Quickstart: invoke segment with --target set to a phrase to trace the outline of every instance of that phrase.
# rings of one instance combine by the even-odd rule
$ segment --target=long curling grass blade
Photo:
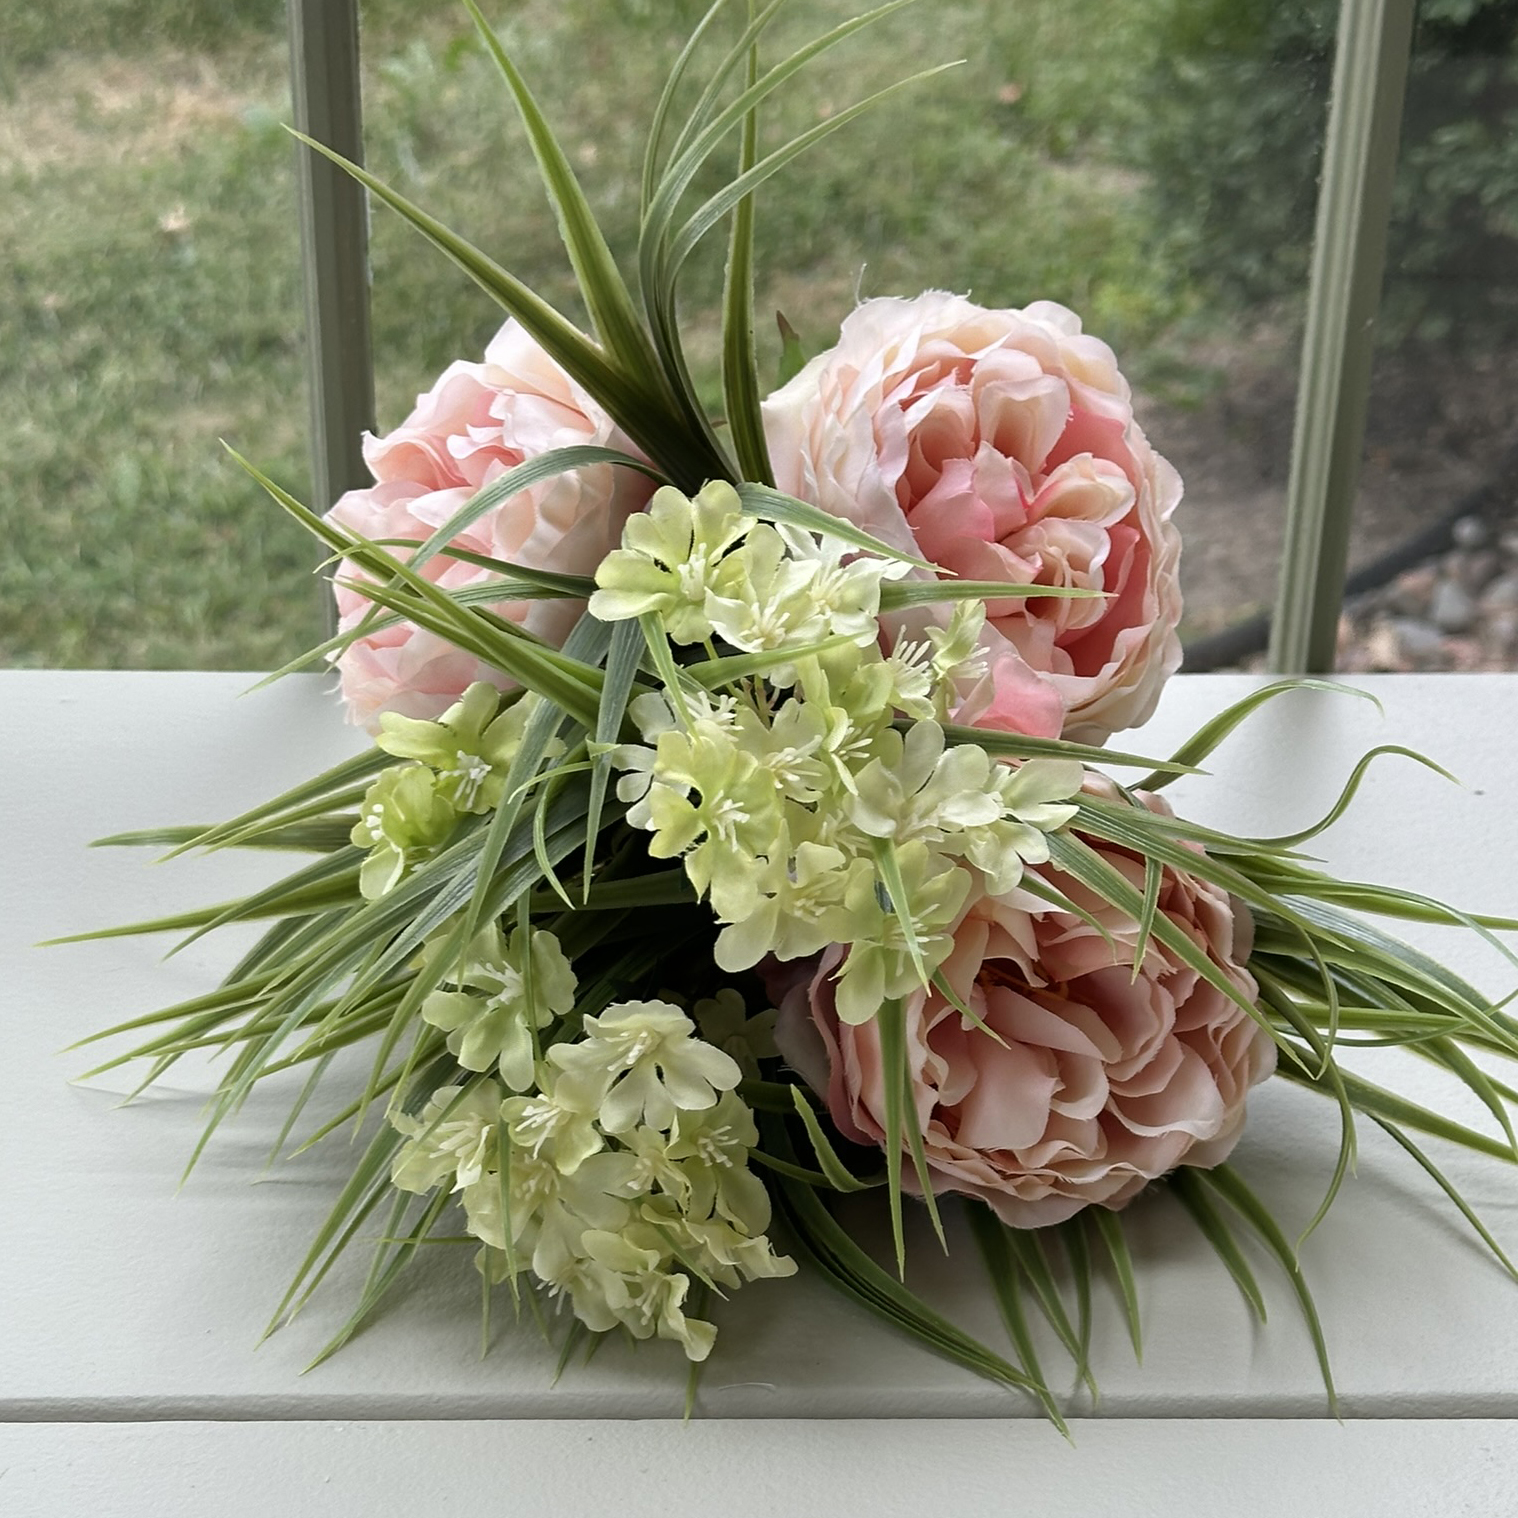
[[[1038,1395],[1027,1374],[945,1319],[871,1258],[832,1216],[810,1186],[782,1178],[776,1181],[776,1199],[800,1253],[810,1261],[831,1285],[897,1330],[904,1332],[944,1358],[1001,1385]],[[796,1157],[780,1120],[766,1115],[760,1119],[765,1151],[792,1162]]]
[[[1068,1438],[1070,1434],[1043,1373],[1022,1304],[1019,1270],[1014,1260],[1007,1231],[985,1205],[971,1204],[967,1210],[971,1226],[1001,1318],[1023,1369],[1032,1384],[1032,1391],[1052,1423]]]
[[[1103,1244],[1114,1271],[1123,1305],[1136,1360],[1142,1363],[1142,1326],[1133,1264],[1120,1215],[1099,1206],[1093,1206],[1086,1209],[1082,1216],[1089,1220]]]
[[[1341,1416],[1326,1343],[1314,1300],[1294,1251],[1271,1212],[1230,1165],[1223,1164],[1209,1170],[1198,1170],[1193,1173],[1226,1200],[1252,1229],[1288,1276],[1313,1343],[1331,1412],[1336,1417]]]
[[[657,101],[646,140],[640,182],[640,221],[646,216],[657,182],[662,143],[677,92],[701,43],[730,0],[715,0],[687,39],[672,67]]]
[[[1423,1151],[1397,1125],[1374,1115],[1372,1120],[1400,1145],[1439,1186],[1507,1273],[1518,1281],[1518,1269],[1490,1232],[1460,1191]]]
[[[569,162],[515,64],[473,0],[463,1],[508,87],[525,126],[542,179],[557,216],[562,241],[572,263],[579,289],[603,345],[622,367],[632,373],[644,373],[651,383],[660,379],[653,347],[639,320],[635,305]]]
[[[650,395],[645,376],[630,375],[560,313],[490,258],[364,169],[313,138],[292,130],[295,138],[338,165],[398,214],[500,304],[569,374],[597,398],[628,435],[680,485],[696,490],[709,475],[708,464],[721,469],[720,457],[713,458],[709,449]]]
[[[751,194],[741,197],[734,207],[724,292],[722,380],[728,425],[740,470],[746,479],[773,486],[762,414],[754,331],[754,202]],[[739,162],[740,178],[752,168],[757,158],[757,111],[751,109],[742,122]],[[759,76],[757,47],[748,49],[747,84],[751,87]],[[753,0],[749,0],[750,22],[753,18]]]
[[[1253,1314],[1263,1324],[1267,1318],[1265,1301],[1254,1274],[1224,1218],[1192,1171],[1182,1166],[1169,1177],[1170,1189],[1193,1219],[1199,1230],[1228,1270]]]
[[[867,98],[817,124],[749,169],[702,205],[675,236],[663,263],[663,278],[669,286],[697,245],[724,217],[768,179],[811,147],[863,114],[880,106],[904,90],[957,67],[959,63],[948,63],[923,70],[878,91]]]
[[[1382,711],[1381,703],[1370,693],[1340,682],[1311,678],[1292,677],[1265,685],[1245,696],[1205,724],[1174,752],[1171,763],[1193,765],[1206,758],[1255,711],[1277,697],[1294,690],[1311,690],[1350,695],[1371,702],[1378,712]],[[1157,770],[1137,783],[1136,788],[1152,791],[1160,790],[1174,778],[1173,770]]]

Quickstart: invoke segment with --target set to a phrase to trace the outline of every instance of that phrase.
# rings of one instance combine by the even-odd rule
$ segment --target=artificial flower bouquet
[[[1261,1297],[1240,1238],[1252,1234],[1291,1276],[1333,1397],[1324,1340],[1290,1239],[1230,1162],[1253,1086],[1273,1075],[1320,1091],[1342,1114],[1342,1141],[1321,1220],[1352,1161],[1358,1118],[1387,1128],[1508,1263],[1412,1135],[1429,1134],[1512,1160],[1511,1089],[1473,1056],[1518,1056],[1518,1019],[1363,915],[1455,924],[1487,937],[1518,924],[1319,872],[1300,849],[1352,799],[1364,762],[1319,827],[1276,838],[1236,838],[1180,819],[1159,794],[1284,684],[1260,689],[1160,761],[1104,745],[1148,716],[1178,659],[1178,478],[1140,432],[1112,352],[1057,304],[991,311],[949,294],[865,301],[809,362],[787,340],[784,383],[762,400],[752,313],[753,192],[789,159],[881,98],[856,105],[760,157],[758,109],[803,63],[899,5],[858,17],[767,70],[758,55],[771,4],[716,44],[724,0],[700,23],[656,106],[645,165],[636,286],[625,284],[542,114],[472,0],[465,0],[526,124],[595,333],[589,337],[482,254],[354,165],[347,167],[497,299],[509,317],[479,363],[455,362],[397,430],[366,445],[374,481],[319,517],[247,466],[332,552],[340,632],[306,659],[335,663],[348,711],[376,740],[366,752],[227,824],[129,835],[114,842],[309,850],[315,861],[248,897],[134,931],[271,922],[217,990],[126,1024],[153,1080],[191,1049],[228,1057],[205,1137],[263,1080],[304,1071],[295,1114],[322,1082],[339,1091],[309,1142],[348,1131],[368,1139],[277,1316],[296,1310],[350,1245],[380,1240],[344,1341],[430,1240],[468,1239],[486,1304],[501,1288],[566,1341],[611,1331],[674,1341],[692,1363],[714,1354],[723,1297],[816,1270],[858,1305],[1061,1417],[1028,1325],[1037,1310],[1088,1380],[1092,1273],[1110,1266],[1138,1330],[1123,1211],[1152,1186],[1171,1188],[1254,1307]],[[903,1212],[921,1206],[935,1228],[949,1203],[965,1209],[1010,1338],[1000,1350],[966,1335],[909,1288]],[[719,226],[728,237],[720,420],[692,386],[675,306],[681,264]],[[1342,1045],[1403,1045],[1459,1076],[1501,1119],[1500,1142],[1411,1103],[1339,1064]],[[835,1197],[872,1192],[890,1223],[895,1257],[876,1258],[839,1219]],[[735,177],[692,207],[696,178],[731,150]]]

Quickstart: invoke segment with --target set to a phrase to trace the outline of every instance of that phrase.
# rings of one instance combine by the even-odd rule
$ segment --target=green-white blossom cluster
[[[407,763],[383,769],[364,795],[351,842],[368,850],[360,875],[361,892],[368,899],[380,898],[399,884],[409,870],[448,840],[461,816],[492,812],[500,802],[510,764],[521,743],[523,731],[538,698],[525,695],[502,708],[501,694],[492,685],[477,681],[436,721],[415,719],[389,712],[382,714],[377,746]]]
[[[929,978],[950,952],[949,932],[977,876],[997,895],[1016,887],[1024,866],[1048,860],[1047,833],[1069,821],[1084,775],[1077,762],[1037,759],[1009,767],[974,744],[947,745],[942,723],[967,683],[979,677],[983,603],[961,600],[946,625],[882,651],[878,618],[882,580],[901,568],[832,538],[751,522],[730,486],[712,483],[691,501],[670,488],[658,492],[647,516],[629,519],[621,547],[602,563],[590,609],[604,620],[655,616],[672,642],[777,656],[758,681],[734,681],[723,695],[704,688],[699,662],[679,672],[679,684],[635,699],[629,709],[644,741],[616,750],[628,823],[651,833],[649,853],[678,859],[723,924],[715,959],[727,971],[747,969],[768,955],[790,960],[835,944],[849,945],[837,986],[840,1016],[857,1023]]]
[[[454,1026],[448,1037],[465,1068],[487,1069],[500,1060],[501,1081],[492,1073],[435,1090],[419,1113],[394,1112],[390,1120],[406,1139],[393,1164],[392,1179],[400,1189],[424,1193],[444,1184],[459,1195],[469,1232],[483,1243],[479,1265],[491,1280],[517,1280],[524,1270],[567,1303],[580,1321],[595,1332],[622,1326],[635,1337],[675,1339],[692,1361],[705,1359],[715,1338],[714,1325],[685,1313],[694,1280],[720,1289],[795,1272],[793,1261],[775,1254],[765,1233],[771,1216],[768,1194],[747,1163],[759,1139],[752,1114],[735,1090],[743,1073],[735,1057],[700,1038],[686,1013],[666,1001],[623,1002],[584,1019],[582,1036],[551,1043],[530,1064],[530,1080],[517,1084],[496,1052],[520,1037],[509,1029],[545,1027],[558,1021],[555,1009],[514,1003],[508,1014],[486,998],[528,959],[563,960],[549,934],[534,933],[529,944],[505,945],[488,934],[452,996],[476,995],[481,1010],[471,1015],[451,1002],[427,1010],[433,1022],[441,1011]],[[695,1008],[726,1041],[763,1036],[728,995]],[[565,988],[573,1001],[573,975],[556,967],[554,993]]]

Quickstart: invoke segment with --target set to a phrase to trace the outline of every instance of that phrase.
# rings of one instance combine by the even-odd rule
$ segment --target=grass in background
[[[259,668],[288,657],[318,633],[311,542],[256,497],[216,444],[225,436],[300,493],[307,485],[300,287],[282,19],[271,0],[58,0],[43,12],[11,3],[0,21],[0,195],[14,210],[0,225],[0,440],[9,486],[0,502],[0,663],[65,666]],[[760,196],[760,312],[782,308],[813,349],[826,346],[856,296],[948,287],[994,305],[1063,299],[1120,349],[1130,370],[1186,309],[1147,255],[1140,182],[1121,163],[1141,96],[1148,0],[930,0],[830,54],[764,124],[773,142],[925,61],[965,56],[966,66],[836,135]],[[571,278],[510,105],[452,0],[383,0],[365,10],[366,125],[371,167],[569,309]],[[653,95],[699,7],[687,0],[525,0],[491,9],[584,179],[615,249],[629,251],[636,233],[636,167]],[[372,249],[379,422],[390,427],[448,360],[478,355],[500,317],[488,301],[393,218],[376,214]],[[716,377],[720,245],[692,269],[685,300],[694,356],[709,391]],[[770,44],[772,53],[856,11],[854,0],[796,0]]]

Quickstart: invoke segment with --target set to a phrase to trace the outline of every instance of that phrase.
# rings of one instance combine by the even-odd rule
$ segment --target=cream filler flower
[[[548,931],[516,929],[508,943],[499,926],[493,923],[474,937],[463,967],[450,976],[456,989],[438,989],[425,998],[421,1009],[424,1020],[446,1032],[448,1048],[466,1069],[482,1071],[498,1065],[504,1082],[514,1091],[526,1091],[534,1082],[533,1030],[545,1028],[573,1009],[577,979],[555,936]]]
[[[495,1158],[496,1127],[503,1093],[496,1081],[487,1079],[465,1088],[455,1085],[436,1089],[417,1117],[397,1110],[390,1114],[390,1123],[407,1139],[392,1165],[392,1183],[407,1192],[424,1193],[451,1177],[453,1191],[478,1184]]]
[[[831,632],[826,607],[816,594],[819,569],[816,560],[798,560],[787,556],[785,541],[773,527],[763,524],[756,526],[741,547],[725,560],[705,598],[705,614],[713,630],[728,644],[744,652],[770,652],[817,643]],[[776,668],[768,677],[774,685],[790,684],[785,668]],[[873,620],[862,636],[872,639],[876,636]]]
[[[680,1110],[700,1110],[715,1105],[719,1092],[735,1088],[742,1074],[732,1057],[692,1037],[694,1026],[681,1010],[659,1000],[616,1004],[598,1017],[586,1017],[584,1040],[551,1046],[546,1058],[562,1072],[556,1088],[570,1102],[596,1108],[601,1127],[609,1133],[625,1132],[641,1122],[660,1130],[668,1130]]]
[[[706,614],[707,599],[725,555],[748,533],[754,522],[743,516],[737,492],[727,482],[713,481],[690,500],[671,486],[656,491],[646,512],[631,515],[623,528],[622,547],[609,553],[596,570],[597,589],[588,602],[591,614],[604,621],[617,621],[657,612],[669,636],[678,644],[696,643],[711,635],[712,628]]]
[[[406,717],[393,712],[381,713],[377,746],[397,757],[422,762],[437,773],[437,793],[460,812],[485,813],[499,805],[507,771],[520,744],[526,721],[538,700],[525,696],[500,712],[500,693],[491,685],[477,681],[435,722]]]
[[[365,899],[376,900],[395,888],[412,866],[445,841],[457,820],[457,811],[439,791],[435,774],[423,764],[396,765],[381,772],[369,786],[360,805],[358,820],[351,831],[351,842],[370,850],[360,870],[360,890]]]

